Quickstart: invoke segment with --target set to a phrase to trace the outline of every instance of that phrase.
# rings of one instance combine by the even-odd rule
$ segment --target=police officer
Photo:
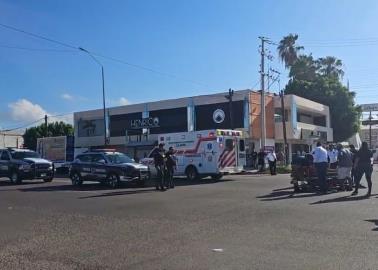
[[[174,179],[173,181],[174,170],[176,167],[176,161],[174,155],[174,151],[173,147],[169,147],[169,149],[167,153],[166,154],[166,171],[167,187],[170,188],[174,188]]]
[[[165,189],[164,183],[165,173],[165,153],[164,144],[160,143],[157,148],[155,148],[153,152],[154,164],[157,171],[157,180],[155,184],[156,190],[159,190],[159,187],[163,192]]]

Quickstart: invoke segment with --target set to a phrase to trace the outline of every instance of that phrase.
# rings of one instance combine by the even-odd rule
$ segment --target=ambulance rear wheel
[[[193,166],[189,166],[186,170],[186,175],[188,180],[191,181],[197,180],[199,179],[199,175],[197,169]]]

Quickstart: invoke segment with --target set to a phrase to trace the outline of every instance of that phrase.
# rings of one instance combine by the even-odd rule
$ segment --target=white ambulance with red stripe
[[[160,135],[158,139],[158,144],[163,143],[166,151],[170,147],[174,147],[177,166],[175,173],[176,176],[186,176],[190,180],[198,179],[209,176],[215,179],[220,179],[222,175],[241,172],[246,164],[245,142],[242,131],[230,130],[223,130],[217,129],[215,130],[197,131],[191,132],[175,133]],[[149,166],[152,176],[156,176],[156,170],[154,164],[153,157],[150,156],[141,160],[141,163]]]

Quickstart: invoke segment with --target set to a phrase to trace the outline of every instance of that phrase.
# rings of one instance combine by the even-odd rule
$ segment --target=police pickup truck
[[[70,166],[70,177],[73,185],[80,186],[85,181],[95,181],[109,184],[113,188],[117,188],[121,181],[135,182],[140,186],[144,186],[146,180],[150,178],[150,173],[148,167],[144,165],[136,163],[133,159],[122,153],[106,150],[96,150],[82,153],[77,156]]]
[[[25,149],[7,148],[9,149],[0,149],[0,177],[8,177],[12,183],[16,184],[20,184],[23,180],[42,179],[46,182],[51,182],[54,177],[54,170],[53,163],[45,159],[40,158],[39,154],[33,151]]]

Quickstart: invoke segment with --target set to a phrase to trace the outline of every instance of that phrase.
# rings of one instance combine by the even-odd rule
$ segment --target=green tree
[[[355,93],[350,91],[344,86],[341,83],[338,79],[321,76],[318,76],[316,81],[294,80],[289,81],[285,88],[285,94],[292,94],[312,100],[328,106],[330,109],[331,125],[333,129],[334,136],[334,140],[339,142],[344,141],[349,138],[357,132],[358,132],[360,123],[359,122],[361,112],[359,107],[355,105],[354,101]]]
[[[361,110],[354,102],[355,93],[350,91],[342,84],[341,80],[344,74],[342,67],[342,61],[332,56],[328,56],[324,58],[314,59],[312,55],[298,55],[298,52],[304,48],[300,46],[295,46],[299,36],[291,34],[282,39],[278,47],[279,54],[284,63],[286,68],[289,68],[289,81],[285,88],[285,94],[292,94],[312,100],[328,106],[330,109],[331,125],[334,132],[334,141],[344,141],[359,131]]]
[[[315,61],[313,57],[310,53],[310,55],[299,55],[297,59],[290,68],[289,73],[289,77],[294,80],[314,81],[316,79],[318,70],[319,68],[318,64],[316,60]]]
[[[64,122],[60,121],[61,122],[57,122],[49,123],[47,127],[47,133],[45,124],[42,124],[38,126],[30,128],[25,130],[25,132],[23,136],[24,142],[24,147],[28,148],[29,149],[36,150],[37,140],[37,138],[41,138],[46,136],[50,137],[55,136],[62,136],[73,135],[73,126]]]
[[[298,54],[300,50],[304,49],[304,47],[302,46],[296,46],[296,42],[298,38],[298,34],[288,34],[290,35],[286,36],[280,41],[277,49],[278,49],[279,56],[283,63],[284,63],[286,68],[290,67],[295,63],[298,58]]]
[[[342,78],[344,74],[344,72],[342,69],[342,61],[332,56],[326,56],[328,57],[318,59],[319,69],[320,74],[321,74],[328,77]]]

